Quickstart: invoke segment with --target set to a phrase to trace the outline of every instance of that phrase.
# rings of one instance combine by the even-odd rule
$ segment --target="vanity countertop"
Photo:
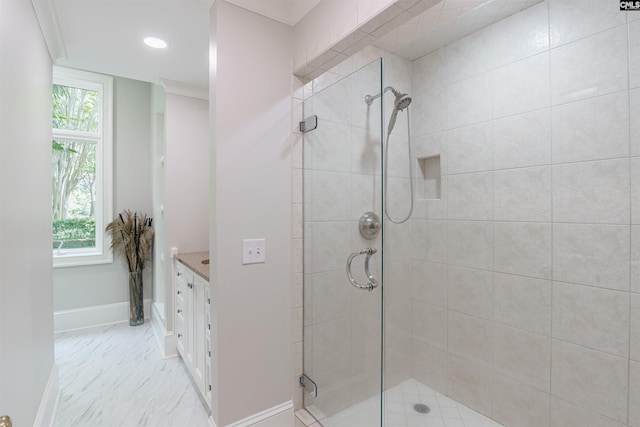
[[[205,260],[209,260],[209,252],[192,252],[188,253],[179,253],[174,256],[189,268],[195,272],[208,281],[209,281],[209,264],[203,264],[202,261]]]

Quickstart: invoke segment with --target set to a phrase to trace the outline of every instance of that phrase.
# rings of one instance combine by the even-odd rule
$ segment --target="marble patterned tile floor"
[[[413,379],[409,379],[398,385],[389,389],[384,392],[384,406],[385,427],[503,427],[499,423],[485,416]],[[379,397],[373,397],[329,417],[323,417],[318,409],[313,407],[308,408],[311,413],[319,419],[323,427],[370,427],[379,425]],[[426,404],[429,408],[429,413],[423,414],[418,412],[413,408],[416,403]]]
[[[54,427],[105,427],[109,426],[134,427],[208,427],[208,415],[193,386],[179,358],[163,359],[158,348],[149,322],[134,328],[125,323],[58,334],[55,340],[55,356],[59,371],[61,393]]]

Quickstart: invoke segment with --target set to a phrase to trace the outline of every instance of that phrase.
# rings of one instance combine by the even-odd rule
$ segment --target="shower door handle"
[[[352,254],[348,258],[346,264],[346,271],[348,279],[353,286],[359,289],[365,289],[371,291],[378,286],[378,283],[374,277],[370,272],[369,263],[371,256],[377,252],[377,250],[373,248],[366,248],[358,252]],[[354,278],[351,269],[351,264],[354,258],[361,255],[366,255],[364,266],[366,274],[369,280],[369,284],[363,285],[357,282]]]

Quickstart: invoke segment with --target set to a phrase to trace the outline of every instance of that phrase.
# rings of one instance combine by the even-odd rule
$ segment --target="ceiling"
[[[291,26],[296,24],[312,9],[322,0],[227,0],[228,2],[260,14]]]
[[[208,90],[209,10],[215,0],[32,0],[51,55],[57,65],[80,69],[155,83],[161,83],[175,92],[206,98]],[[541,0],[443,0],[417,16],[408,15],[391,31],[374,42],[379,47],[409,59],[414,59]],[[236,5],[292,26],[323,0],[225,0]],[[163,50],[148,48],[142,41],[145,36],[161,37],[169,43],[168,48]]]
[[[32,0],[51,55],[57,65],[80,69],[155,83],[161,82],[183,92],[206,95],[208,86],[209,10],[214,0]],[[228,0],[229,2],[292,26],[322,0]],[[145,36],[160,37],[168,42],[168,49],[151,49],[142,43]]]

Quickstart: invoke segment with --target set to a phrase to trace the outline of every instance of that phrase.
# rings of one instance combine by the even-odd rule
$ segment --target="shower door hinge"
[[[313,397],[316,398],[317,396],[317,387],[316,383],[304,374],[303,375],[299,377],[299,382],[302,387]]]
[[[306,117],[303,121],[299,122],[299,128],[300,132],[305,133],[316,129],[317,127],[317,115],[311,115],[313,116]]]

